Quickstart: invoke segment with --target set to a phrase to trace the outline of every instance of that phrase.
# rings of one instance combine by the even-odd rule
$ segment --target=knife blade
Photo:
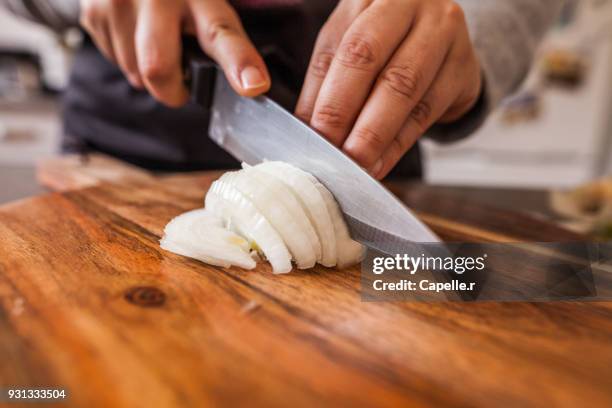
[[[403,253],[412,245],[419,243],[437,243],[441,240],[426,226],[394,195],[352,160],[324,138],[268,97],[244,98],[235,93],[223,74],[219,72],[216,79],[211,108],[211,117],[209,125],[209,136],[220,146],[240,161],[255,165],[265,160],[287,162],[312,174],[332,192],[344,213],[353,238],[367,246],[389,254]],[[414,249],[419,250],[418,244]]]

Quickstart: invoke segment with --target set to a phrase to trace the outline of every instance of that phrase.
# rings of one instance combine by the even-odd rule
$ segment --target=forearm
[[[8,10],[16,15],[47,26],[57,31],[61,31],[78,25],[79,8],[79,4],[78,0],[0,0],[0,6]]]
[[[555,21],[564,3],[570,0],[456,0],[464,10],[470,33],[483,73],[484,85],[482,98],[475,111],[470,112],[461,120],[453,124],[434,126],[427,135],[439,141],[452,141],[466,136],[473,131],[482,123],[489,112],[496,107],[501,99],[516,90],[529,71],[535,50],[544,35]]]

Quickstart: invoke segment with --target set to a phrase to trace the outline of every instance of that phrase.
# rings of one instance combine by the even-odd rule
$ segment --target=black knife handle
[[[184,36],[182,40],[183,49],[182,64],[185,84],[189,92],[191,101],[199,105],[206,111],[210,110],[214,95],[215,84],[217,75],[225,75],[216,63],[202,51],[196,38],[192,36]],[[293,106],[299,92],[295,85],[301,82],[295,75],[300,69],[296,69],[292,58],[279,47],[273,44],[257,46],[258,51],[263,59],[274,81],[275,85],[268,95],[283,106],[288,107]]]
[[[195,37],[183,37],[183,60],[184,82],[189,92],[191,101],[208,110],[211,106],[213,97],[216,77],[218,71],[217,64],[202,51]]]

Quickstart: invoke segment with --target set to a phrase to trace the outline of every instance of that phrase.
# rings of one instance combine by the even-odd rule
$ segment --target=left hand
[[[427,129],[437,122],[451,122],[460,118],[473,107],[481,92],[481,70],[471,42],[462,9],[452,0],[342,0],[320,32],[297,106],[295,114],[342,149],[375,177],[383,178]]]

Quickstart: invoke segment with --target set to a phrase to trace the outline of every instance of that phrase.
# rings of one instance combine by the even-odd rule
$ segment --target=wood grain
[[[68,406],[88,407],[273,405],[432,406],[612,406],[612,304],[604,303],[499,304],[427,303],[361,303],[358,268],[339,271],[321,268],[275,277],[263,263],[254,271],[216,268],[160,250],[158,240],[166,222],[179,213],[202,205],[204,194],[215,174],[148,181],[137,180],[48,195],[0,207],[0,385],[59,385],[72,391]],[[411,197],[407,191],[401,196],[422,212],[435,230],[449,240],[576,240],[579,236],[526,217],[462,203],[441,204],[443,197]]]

